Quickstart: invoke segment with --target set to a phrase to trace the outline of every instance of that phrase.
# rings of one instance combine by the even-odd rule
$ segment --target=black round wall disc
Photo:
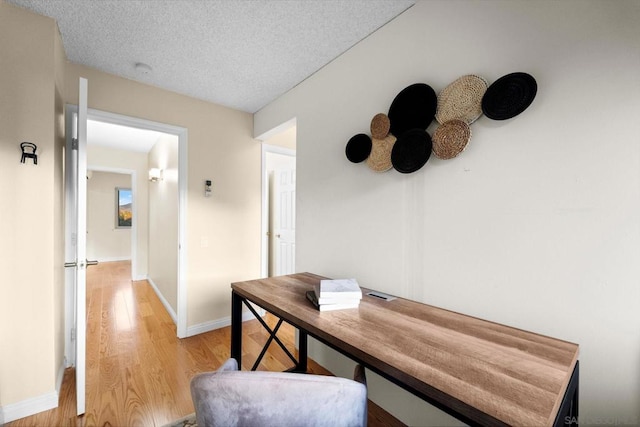
[[[372,143],[371,139],[368,135],[360,133],[354,136],[349,140],[346,146],[345,152],[348,160],[354,163],[359,163],[367,159],[371,151],[372,147]]]
[[[403,134],[396,142],[391,153],[391,161],[393,166],[398,172],[405,173],[411,173],[416,171],[423,167],[430,157],[432,150],[432,141],[430,136],[424,129],[411,129]]]
[[[402,90],[394,99],[390,107],[388,116],[390,120],[390,133],[398,137],[407,131],[416,128],[426,130],[429,125],[435,116],[437,105],[437,96],[435,92],[429,85],[422,83],[417,83],[409,86]]]
[[[537,91],[537,84],[535,79],[531,75],[521,72],[517,72],[503,76],[490,85],[483,97],[482,102],[482,109],[484,114],[491,119],[496,120],[506,120],[514,117],[526,110],[535,98]]]

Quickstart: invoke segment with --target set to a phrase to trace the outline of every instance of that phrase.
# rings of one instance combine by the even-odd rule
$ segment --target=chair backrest
[[[20,145],[22,153],[21,158],[21,163],[26,163],[26,159],[29,158],[33,159],[35,165],[36,163],[37,166],[37,156],[36,152],[38,147],[34,144],[29,142],[22,142]]]
[[[28,155],[32,155],[36,153],[37,147],[35,144],[28,142],[21,142],[20,146],[23,152],[24,153]],[[30,152],[25,150],[31,150]]]
[[[238,371],[234,359],[230,359],[218,371],[196,375],[191,382],[191,391],[196,411],[198,427],[238,426],[325,426],[329,427],[348,426],[364,427],[367,423],[367,396],[366,385],[349,379],[307,374],[254,371]]]

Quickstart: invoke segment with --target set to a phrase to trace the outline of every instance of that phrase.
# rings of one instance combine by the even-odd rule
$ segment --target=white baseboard
[[[231,325],[231,317],[229,316],[223,318],[194,325],[187,328],[187,333],[186,337],[190,337],[196,335],[225,327]],[[248,312],[243,312],[242,321],[252,320],[256,318],[251,312],[247,311]],[[264,312],[258,311],[259,314],[264,315]]]
[[[157,286],[154,282],[151,277],[146,277],[147,282],[148,281],[165,308],[171,317],[175,325],[176,324],[177,326],[177,315],[171,306],[159,290]]]
[[[56,391],[52,391],[43,395],[21,401],[16,403],[0,406],[0,425],[4,425],[6,423],[58,407],[58,394]]]
[[[132,280],[135,281],[147,280],[147,276],[145,275],[137,275],[139,276],[134,276]]]
[[[57,374],[56,383],[56,392],[59,396],[60,394],[63,380],[66,367],[66,360],[64,360],[59,369]]]

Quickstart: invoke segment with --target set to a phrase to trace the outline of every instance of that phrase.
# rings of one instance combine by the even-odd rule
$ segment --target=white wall
[[[167,135],[160,138],[148,154],[148,159],[149,168],[158,168],[163,170],[163,181],[149,183],[149,278],[173,310],[174,316],[177,311],[178,246],[178,137],[173,135]]]
[[[581,344],[580,425],[640,423],[640,141],[640,72],[640,1],[450,1],[417,2],[413,7],[254,116],[254,135],[260,135],[295,117],[297,121],[297,269],[335,277],[356,277],[365,286]],[[497,123],[484,117],[472,125],[472,141],[461,157],[448,161],[431,160],[419,172],[405,176],[394,171],[378,174],[346,160],[343,147],[352,135],[368,131],[370,120],[377,112],[386,112],[396,93],[413,82],[428,82],[437,92],[463,74],[480,74],[491,82],[512,71],[527,71],[538,80],[538,95],[529,109],[512,120]],[[409,424],[443,424],[448,421],[389,384],[375,379],[369,382],[371,398]],[[348,367],[327,351],[314,348],[312,356],[342,375],[350,376]]]
[[[147,153],[118,150],[96,145],[87,145],[87,161],[89,169],[131,172],[135,172],[136,177],[134,198],[136,203],[135,211],[136,215],[136,262],[135,271],[131,271],[136,281],[146,279],[148,271],[148,186],[148,164]],[[116,233],[121,231],[116,229]]]
[[[105,262],[131,259],[131,228],[116,228],[116,201],[115,188],[131,188],[131,174],[91,171],[87,184],[87,259]],[[134,199],[133,203],[138,202]]]

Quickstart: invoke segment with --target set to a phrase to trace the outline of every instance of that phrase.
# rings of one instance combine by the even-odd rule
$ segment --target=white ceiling
[[[161,136],[166,135],[158,132],[113,124],[91,120],[87,121],[87,144],[108,147],[114,149],[141,152],[149,152]]]
[[[85,0],[5,0],[55,19],[59,27],[67,56],[70,61],[176,92],[251,113],[255,112],[295,86],[415,3],[411,0],[135,0],[128,1],[114,0],[89,1]],[[146,63],[153,69],[148,75],[136,71],[135,63]]]

